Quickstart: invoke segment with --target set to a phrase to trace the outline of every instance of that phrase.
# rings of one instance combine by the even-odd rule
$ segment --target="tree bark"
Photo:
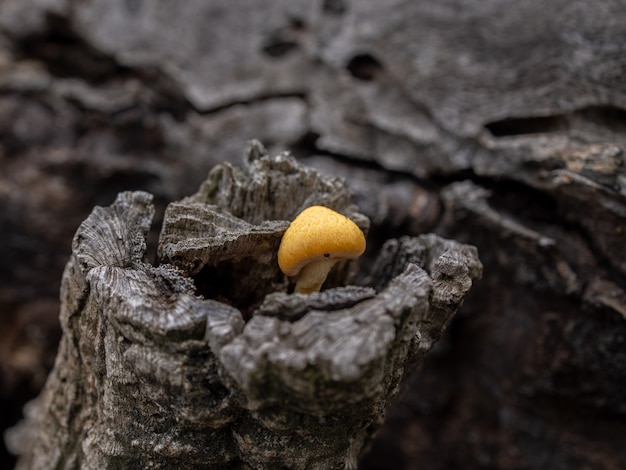
[[[276,153],[289,148],[297,158],[324,173],[344,177],[361,212],[369,218],[368,250],[361,260],[361,273],[370,273],[387,240],[429,233],[477,246],[486,270],[402,399],[398,400],[360,467],[364,470],[393,468],[472,469],[620,469],[626,459],[622,436],[626,434],[626,393],[620,379],[626,374],[626,171],[625,17],[623,0],[486,1],[368,0],[285,0],[216,2],[197,0],[180,3],[136,0],[5,0],[0,3],[0,307],[0,426],[3,430],[19,421],[22,405],[39,392],[52,365],[60,333],[57,323],[61,274],[70,252],[69,239],[94,206],[109,206],[120,191],[146,191],[154,196],[154,225],[148,236],[148,259],[153,259],[166,205],[194,192],[211,168],[226,161],[242,168],[241,146],[254,135]],[[197,286],[214,297],[220,280],[208,269],[193,275]],[[228,296],[242,296],[244,320],[256,309],[257,298],[233,287]],[[292,304],[276,318],[297,320],[306,310]],[[7,450],[0,444],[0,466],[11,466]],[[380,288],[357,275],[355,283]],[[248,283],[256,280],[243,268]]]
[[[159,244],[159,267],[145,263],[146,239],[154,212],[148,192],[123,192],[109,208],[96,208],[76,232],[62,284],[61,322],[63,334],[56,364],[40,397],[31,405],[28,420],[12,433],[22,455],[17,468],[279,468],[308,469],[355,468],[364,447],[384,420],[386,409],[441,334],[482,269],[475,248],[431,235],[387,241],[368,276],[371,286],[332,287],[354,271],[353,261],[337,270],[324,291],[310,295],[285,293],[288,286],[278,268],[276,251],[289,220],[305,207],[320,203],[347,214],[367,232],[369,220],[357,212],[343,183],[300,165],[288,154],[269,157],[257,141],[250,144],[246,167],[240,170],[227,164],[216,167],[196,194],[168,206]]]

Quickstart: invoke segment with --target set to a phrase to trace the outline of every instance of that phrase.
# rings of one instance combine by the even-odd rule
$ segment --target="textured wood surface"
[[[40,391],[53,364],[60,333],[58,293],[73,234],[95,205],[109,206],[120,192],[142,190],[154,195],[155,221],[147,239],[147,260],[154,262],[166,204],[194,193],[212,168],[225,161],[242,168],[242,144],[253,136],[261,139],[275,155],[288,148],[302,161],[324,173],[344,177],[361,212],[369,218],[368,246],[352,282],[363,287],[386,240],[431,233],[477,246],[486,269],[403,399],[394,405],[369,454],[360,461],[361,470],[419,468],[426,460],[432,469],[622,469],[626,454],[622,436],[626,434],[626,391],[619,380],[626,374],[626,259],[624,247],[626,220],[626,91],[624,87],[626,17],[623,0],[486,1],[370,0],[286,0],[216,2],[190,0],[180,3],[132,0],[5,0],[0,3],[0,337],[0,428],[5,429],[20,420],[22,405]],[[242,297],[244,319],[272,302]],[[272,316],[298,319],[306,309],[291,307]],[[8,450],[0,443],[0,466],[12,466]],[[204,292],[215,282],[206,268]],[[332,301],[348,308],[344,293]],[[192,257],[202,264],[204,245]],[[352,292],[367,299],[368,289]]]
[[[310,204],[325,204],[351,217],[367,231],[369,221],[350,204],[350,195],[340,179],[324,177],[287,154],[270,157],[256,140],[247,149],[247,164],[242,170],[227,164],[214,168],[198,193],[168,206],[159,244],[161,265],[155,267],[142,261],[154,210],[148,192],[125,192],[108,208],[97,207],[78,229],[63,279],[61,319],[63,335],[55,366],[27,421],[13,432],[22,454],[17,468],[284,468],[303,469],[355,468],[364,447],[384,419],[385,411],[404,382],[434,344],[483,269],[475,248],[430,235],[389,241],[380,254],[369,277],[374,287],[331,287],[313,295],[291,294],[276,261],[277,247],[290,219]],[[336,283],[357,268],[344,266],[333,278]]]

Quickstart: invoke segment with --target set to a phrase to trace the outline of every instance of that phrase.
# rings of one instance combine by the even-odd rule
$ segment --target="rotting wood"
[[[73,241],[73,253],[63,276],[61,322],[64,330],[56,364],[40,397],[28,407],[28,419],[13,431],[13,442],[21,442],[19,468],[279,468],[310,469],[355,468],[359,456],[384,418],[385,410],[440,335],[482,269],[475,248],[430,235],[388,241],[367,277],[371,286],[341,286],[356,269],[354,261],[342,266],[321,293],[292,296],[275,260],[279,241],[291,218],[308,205],[323,204],[345,213],[367,231],[368,219],[359,214],[341,180],[322,176],[285,153],[272,157],[254,140],[247,149],[247,165],[241,170],[225,164],[214,169],[196,194],[168,207],[158,249],[163,264],[156,267],[143,262],[153,210],[148,192],[124,192],[107,208],[97,207],[79,228]]]

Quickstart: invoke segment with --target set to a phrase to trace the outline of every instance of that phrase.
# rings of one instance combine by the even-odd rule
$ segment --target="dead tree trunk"
[[[390,412],[368,455],[361,462],[361,470],[414,469],[427,461],[432,469],[569,470],[583,468],[621,470],[626,459],[626,391],[621,382],[626,373],[626,139],[626,19],[623,0],[485,0],[310,1],[306,0],[148,2],[137,0],[3,0],[0,6],[0,373],[0,431],[19,421],[23,404],[38,393],[52,365],[60,332],[57,327],[59,283],[73,233],[95,205],[108,206],[120,191],[141,190],[154,195],[155,226],[160,226],[165,205],[195,191],[211,167],[226,161],[241,166],[241,145],[251,136],[258,136],[276,153],[286,149],[319,171],[345,176],[361,212],[371,220],[367,246],[382,246],[388,239],[432,233],[478,247],[484,268],[483,280],[476,284],[404,397]],[[189,276],[202,295],[238,308],[244,320],[260,308],[256,293],[268,289],[267,277],[256,278],[247,271],[254,263],[247,259],[238,273],[255,287],[244,291],[207,268]],[[373,270],[375,256],[366,253],[361,262],[363,274]],[[0,467],[14,463],[0,441]],[[306,309],[294,307],[280,320],[297,319]],[[202,260],[202,249],[222,257],[213,247],[199,247],[191,258]],[[257,233],[227,243],[244,246]],[[236,269],[228,258],[220,258],[223,269]],[[355,278],[356,285],[369,285],[362,275]],[[190,219],[196,208],[183,207]]]
[[[290,219],[307,206],[319,203],[343,212],[367,231],[369,220],[357,212],[341,180],[325,177],[299,164],[286,153],[270,158],[256,141],[248,149],[247,167],[239,169],[226,164],[215,168],[197,194],[168,206],[159,244],[159,267],[143,262],[153,211],[150,195],[144,192],[122,193],[111,207],[95,209],[74,236],[72,256],[63,275],[61,322],[64,331],[56,364],[40,397],[30,406],[28,420],[14,432],[22,447],[19,468],[281,468],[306,469],[356,468],[358,456],[383,420],[387,406],[436,341],[482,269],[475,248],[431,235],[387,241],[368,274],[356,273],[354,263],[340,267],[322,292],[310,295],[285,293],[288,286],[276,262],[277,248]],[[355,276],[358,286],[339,286],[345,279]]]

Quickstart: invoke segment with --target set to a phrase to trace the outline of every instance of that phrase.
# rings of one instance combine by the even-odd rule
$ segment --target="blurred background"
[[[354,192],[355,201],[372,222],[365,262],[387,238],[433,232],[478,246],[485,273],[422,369],[392,409],[376,441],[361,463],[361,469],[619,469],[626,463],[626,291],[626,8],[622,0],[487,1],[367,0],[189,0],[185,2],[130,0],[0,0],[0,426],[3,431],[21,419],[23,405],[38,394],[52,365],[61,332],[58,322],[59,286],[75,230],[96,205],[109,205],[120,191],[142,189],[154,194],[157,210],[151,241],[155,245],[165,204],[194,193],[213,165],[225,161],[240,165],[246,140],[258,138],[274,153],[285,149],[322,172],[344,177]],[[15,461],[0,439],[0,468],[12,468]]]

